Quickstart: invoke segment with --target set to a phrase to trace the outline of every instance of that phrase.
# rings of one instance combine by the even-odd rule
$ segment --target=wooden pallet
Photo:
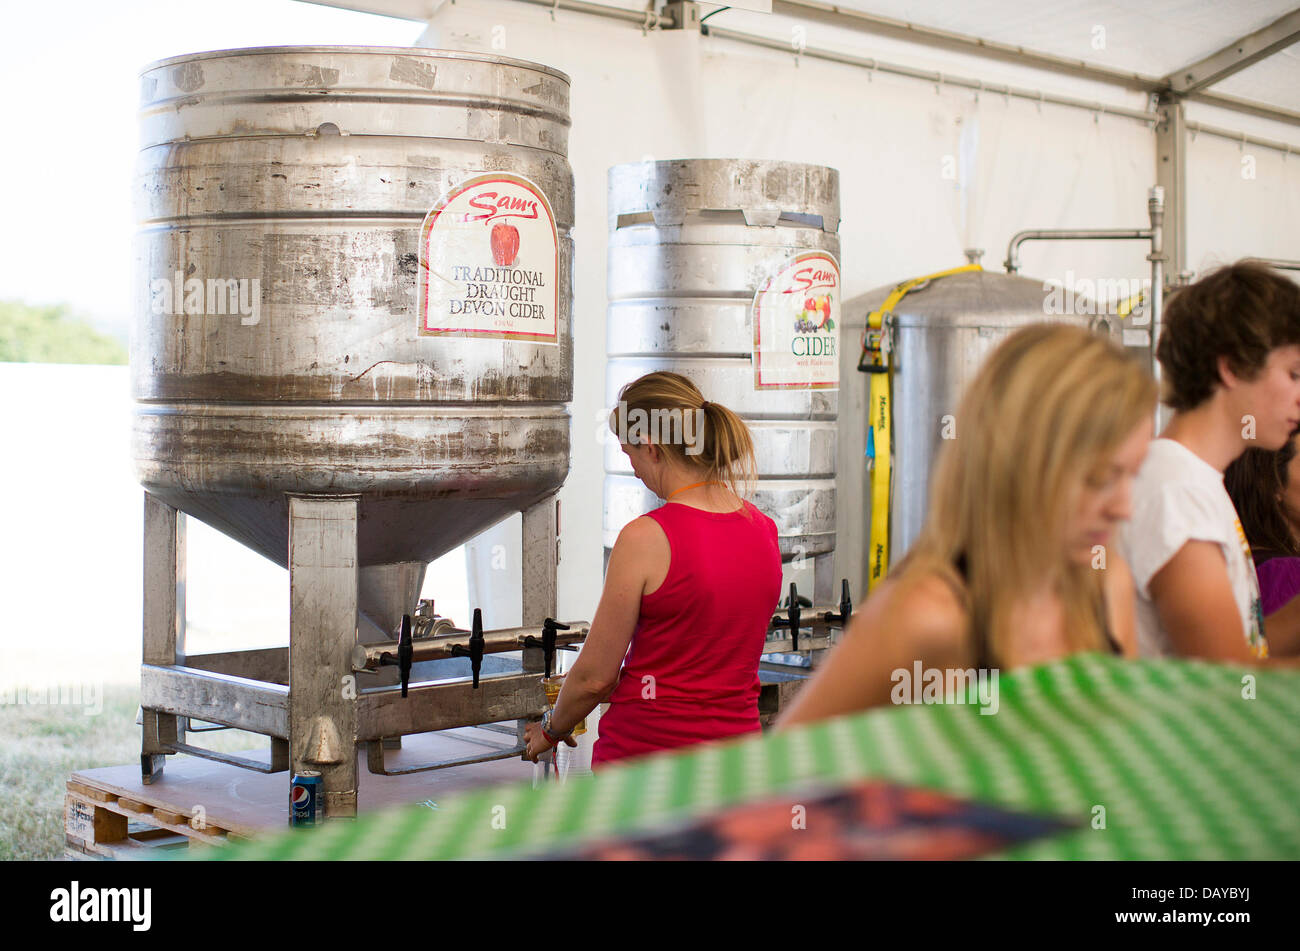
[[[73,773],[66,785],[65,809],[66,857],[74,859],[139,859],[157,855],[160,849],[200,848],[280,831],[287,826],[289,772],[266,774],[186,755],[170,755],[161,780],[148,786],[142,783],[138,764],[98,768]],[[364,753],[359,756],[359,808],[364,811],[439,799],[451,792],[491,782],[528,780],[534,768],[516,758],[402,776],[377,776],[366,772]],[[503,737],[468,727],[456,730],[405,737],[401,749],[388,752],[388,763],[392,767],[482,753],[486,744],[509,743]],[[240,755],[265,758],[265,750]]]
[[[185,848],[192,844],[220,844],[252,837],[210,821],[203,815],[192,816],[175,811],[175,805],[162,805],[133,799],[93,783],[71,778],[66,783],[65,808],[66,854],[71,858],[135,859],[148,857],[157,849]]]

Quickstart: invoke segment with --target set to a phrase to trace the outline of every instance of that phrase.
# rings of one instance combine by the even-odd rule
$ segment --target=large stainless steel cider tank
[[[573,176],[567,157],[569,83],[566,75],[540,65],[469,53],[409,49],[305,48],[236,49],[157,62],[142,74],[136,329],[131,359],[135,400],[134,453],[141,483],[156,498],[209,524],[284,566],[288,551],[287,493],[359,496],[358,551],[361,609],[388,631],[416,599],[425,564],[501,519],[556,491],[567,474],[572,386],[571,303]],[[441,198],[469,178],[498,170],[522,177],[543,193],[553,211],[556,244],[555,340],[420,334],[421,222]]]
[[[829,600],[832,579],[829,558],[835,547],[835,457],[837,394],[834,378],[811,385],[758,386],[754,314],[756,296],[801,258],[835,262],[834,313],[838,318],[839,174],[835,169],[792,162],[711,159],[631,163],[613,167],[609,174],[609,246],[607,340],[607,401],[612,406],[622,385],[654,370],[672,370],[693,379],[707,399],[729,406],[744,418],[754,436],[758,473],[754,503],[777,522],[782,553],[786,559],[812,558],[824,600]],[[604,545],[611,549],[623,525],[659,504],[633,473],[616,440],[607,439],[605,457]],[[827,286],[807,291],[809,296],[828,296]]]
[[[145,496],[141,769],[146,784],[161,781],[166,756],[182,752],[264,772],[316,770],[326,816],[352,816],[358,809],[358,750],[371,773],[391,776],[520,756],[519,725],[546,709],[542,677],[553,665],[555,648],[585,638],[586,622],[556,623],[557,491],[568,471],[574,192],[567,151],[569,80],[547,66],[475,54],[437,50],[297,47],[222,51],[164,60],[142,73],[136,321],[131,363],[135,399],[134,456]],[[184,645],[185,521],[192,514],[290,570],[289,646],[196,655]],[[460,628],[418,600],[427,563],[514,512],[523,512],[522,628],[483,632],[478,612]],[[197,747],[187,737],[191,717],[270,738],[270,758],[252,759]],[[510,745],[461,757],[428,738],[440,730],[513,721]],[[419,734],[438,759],[401,751],[401,737]]]

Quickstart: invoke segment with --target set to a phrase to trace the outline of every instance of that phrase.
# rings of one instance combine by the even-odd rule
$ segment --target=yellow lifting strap
[[[1117,309],[1117,316],[1121,319],[1129,317],[1138,306],[1145,301],[1144,292],[1140,291],[1137,294],[1120,303]]]
[[[980,264],[970,264],[903,281],[896,286],[879,308],[869,315],[858,370],[871,374],[868,409],[867,466],[871,476],[871,516],[868,591],[875,589],[889,569],[889,525],[891,494],[893,439],[891,402],[892,398],[892,366],[889,355],[891,349],[889,331],[885,325],[894,308],[908,293],[932,280],[960,273],[982,271]]]

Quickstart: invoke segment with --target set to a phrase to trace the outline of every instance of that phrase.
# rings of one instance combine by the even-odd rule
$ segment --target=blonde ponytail
[[[669,371],[655,371],[625,385],[619,393],[619,404],[610,412],[610,429],[624,442],[639,441],[634,423],[648,421],[652,424],[645,427],[648,441],[653,442],[675,462],[700,473],[700,481],[720,481],[743,500],[752,497],[757,477],[753,439],[748,427],[738,414],[722,404],[706,400],[696,385],[685,376]]]

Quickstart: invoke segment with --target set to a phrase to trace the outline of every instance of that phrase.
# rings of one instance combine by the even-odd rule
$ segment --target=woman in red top
[[[667,503],[624,527],[610,555],[601,599],[586,641],[547,720],[527,726],[528,757],[533,760],[562,740],[576,746],[569,732],[604,699],[611,704],[601,720],[592,766],[705,741],[720,740],[758,730],[759,660],[781,587],[781,563],[775,523],[741,497],[755,470],[752,440],[745,423],[728,408],[705,400],[693,382],[676,373],[656,371],[625,386],[609,421],[640,480]]]

